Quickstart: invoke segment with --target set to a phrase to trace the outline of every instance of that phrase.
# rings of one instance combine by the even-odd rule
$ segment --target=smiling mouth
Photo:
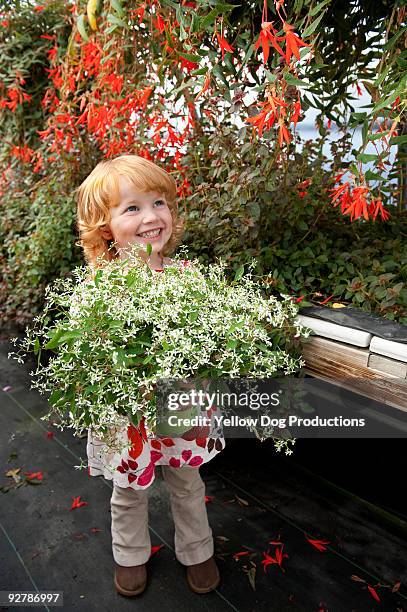
[[[162,232],[162,228],[157,228],[157,229],[142,233],[140,234],[136,234],[140,237],[145,238],[154,238],[158,237],[161,233]]]

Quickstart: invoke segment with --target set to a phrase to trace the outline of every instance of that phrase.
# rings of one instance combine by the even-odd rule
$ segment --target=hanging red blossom
[[[254,46],[256,50],[261,46],[263,51],[263,61],[266,65],[269,55],[269,42],[278,52],[278,53],[284,57],[284,53],[277,41],[281,39],[276,36],[277,32],[273,26],[273,22],[263,22],[261,26],[262,28],[259,36]]]
[[[230,45],[224,37],[217,32],[216,31],[216,36],[220,47],[221,49],[222,57],[222,61],[224,58],[225,52],[233,53],[234,52],[234,48]]]
[[[283,22],[283,29],[285,33],[286,46],[286,50],[285,57],[287,64],[291,61],[292,54],[299,60],[300,56],[298,47],[310,47],[311,45],[303,42],[293,31],[295,28],[286,22]]]

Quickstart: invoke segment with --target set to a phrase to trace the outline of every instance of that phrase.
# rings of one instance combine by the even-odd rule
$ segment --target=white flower
[[[198,378],[209,371],[215,376],[263,378],[296,373],[305,363],[298,354],[289,355],[284,348],[289,337],[308,337],[310,331],[295,321],[298,309],[288,296],[265,298],[250,273],[231,285],[226,279],[224,262],[206,268],[196,260],[184,268],[176,257],[173,264],[158,275],[137,260],[108,262],[92,279],[91,271],[85,266],[74,270],[72,278],[60,279],[47,288],[44,311],[35,321],[35,328],[28,331],[21,347],[29,353],[37,343],[43,349],[49,342],[54,352],[47,365],[38,365],[32,386],[42,393],[50,393],[51,406],[49,416],[57,416],[60,423],[80,432],[89,428],[102,436],[141,414],[145,415],[147,427],[154,425],[156,417],[154,390],[157,382],[162,379]],[[48,319],[56,310],[62,314],[53,323]],[[289,449],[279,442],[276,450]],[[10,353],[14,358],[21,359],[18,353]]]

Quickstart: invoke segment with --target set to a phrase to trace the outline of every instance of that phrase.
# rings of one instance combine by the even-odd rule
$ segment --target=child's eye
[[[165,202],[162,200],[158,200],[154,203],[157,205],[161,205],[159,206],[165,205]]]
[[[133,208],[138,210],[138,207],[135,205],[131,205],[127,208],[127,212],[128,211]]]

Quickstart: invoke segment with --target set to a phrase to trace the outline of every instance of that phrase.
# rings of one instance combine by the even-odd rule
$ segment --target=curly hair
[[[173,224],[172,234],[161,254],[165,256],[172,252],[181,240],[183,228],[183,221],[179,218],[176,197],[177,186],[172,176],[151,161],[133,154],[126,154],[115,158],[99,162],[88,176],[74,192],[77,196],[77,229],[79,233],[79,246],[83,248],[85,260],[93,267],[97,267],[97,259],[101,257],[105,261],[110,261],[119,257],[116,247],[102,236],[100,229],[110,222],[110,208],[118,205],[120,200],[119,181],[119,176],[125,176],[139,192],[157,191],[165,195],[171,213]]]

